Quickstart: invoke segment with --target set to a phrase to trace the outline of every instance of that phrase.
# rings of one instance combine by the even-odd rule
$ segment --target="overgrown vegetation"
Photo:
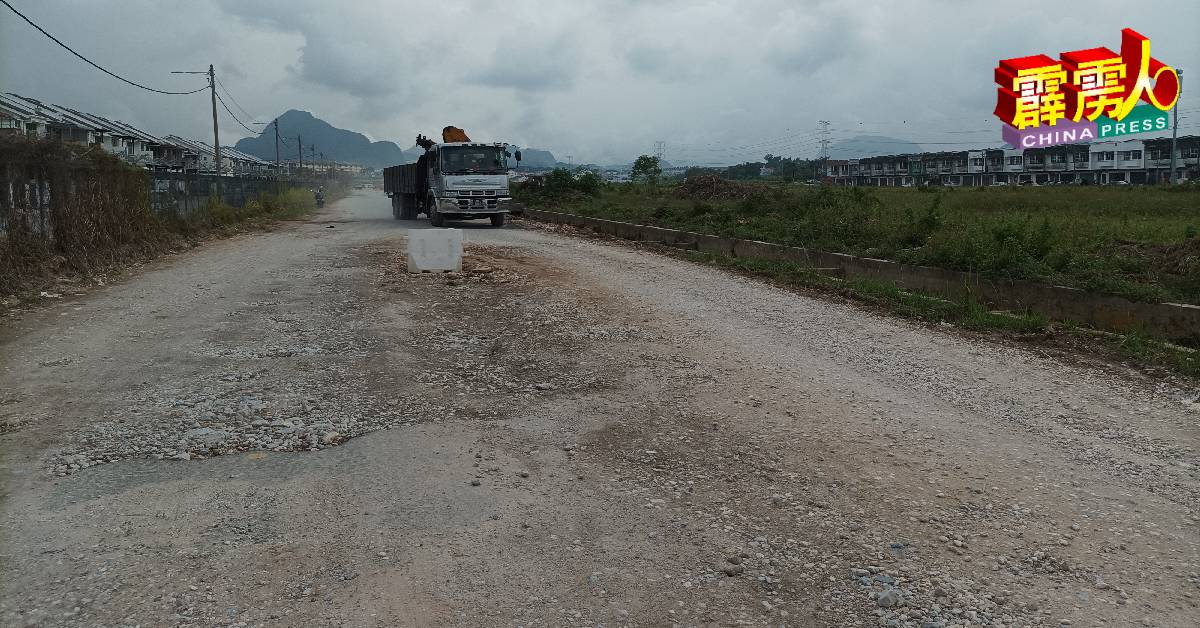
[[[1038,332],[1046,329],[1048,321],[1043,315],[1031,312],[1001,313],[991,311],[975,299],[969,297],[960,302],[901,289],[895,283],[864,279],[844,280],[816,272],[812,269],[795,263],[749,258],[733,258],[689,251],[685,254],[690,260],[732,268],[752,274],[765,276],[789,285],[830,290],[872,302],[886,305],[888,309],[907,317],[933,323],[952,322],[968,328],[985,329],[998,329],[1026,333]]]
[[[846,188],[785,183],[736,182],[693,179],[679,186],[605,185],[595,194],[553,194],[548,188],[523,199],[530,204],[590,216],[727,236],[976,272],[995,277],[1033,280],[1123,296],[1134,300],[1200,303],[1200,186],[1161,187],[1069,187],[953,189]]]
[[[266,192],[258,195],[240,207],[230,205],[216,198],[210,198],[202,209],[191,219],[182,219],[172,215],[160,217],[159,221],[173,232],[182,235],[198,235],[251,225],[261,225],[273,221],[299,218],[316,210],[315,198],[311,191],[301,188],[281,188],[278,193]],[[327,188],[327,200],[332,200]],[[333,197],[341,196],[340,192]]]
[[[950,323],[963,328],[981,331],[1007,333],[1089,352],[1097,352],[1128,361],[1141,367],[1164,368],[1189,377],[1200,378],[1200,354],[1197,350],[1173,345],[1137,333],[1122,335],[1101,333],[1066,325],[1053,325],[1042,315],[1035,312],[994,312],[973,298],[955,301],[901,289],[893,283],[869,280],[843,280],[815,272],[811,269],[794,263],[748,258],[736,258],[681,250],[676,254],[698,263],[710,264],[769,279],[783,286],[836,294],[858,302],[871,304],[897,315],[930,323]]]
[[[761,180],[765,167],[769,178],[781,181],[803,181],[820,179],[820,161],[785,157],[767,154],[761,162],[747,162],[717,170],[707,170],[719,174],[725,178],[735,180]],[[705,171],[689,169],[686,175],[688,179],[694,174],[701,174]]]
[[[558,205],[566,203],[577,203],[600,194],[604,184],[599,175],[587,169],[574,173],[566,169],[559,168],[552,171],[538,181],[513,186],[514,193],[526,202],[542,205]]]
[[[277,193],[262,193],[241,207],[232,207],[213,198],[206,206],[183,217],[172,213],[158,214],[151,209],[149,181],[145,170],[127,165],[101,150],[68,143],[20,138],[0,138],[0,208],[0,296],[34,292],[60,275],[90,275],[168,251],[185,241],[238,226],[299,216],[316,208],[312,193],[301,189],[282,189]],[[326,185],[327,197],[342,194],[345,186],[339,181]]]
[[[1141,334],[1133,333],[1108,338],[1107,344],[1117,355],[1138,363],[1160,365],[1191,377],[1200,378],[1200,352],[1162,342]]]

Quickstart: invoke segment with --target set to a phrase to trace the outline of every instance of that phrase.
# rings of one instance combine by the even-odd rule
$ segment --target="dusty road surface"
[[[1200,623],[1200,546],[1196,392],[1154,382],[1117,367],[1069,364],[1058,358],[879,316],[642,250],[534,228],[468,228],[467,272],[457,276],[402,273],[406,230],[425,224],[393,221],[385,198],[374,193],[347,198],[315,219],[210,244],[156,264],[131,280],[7,319],[0,336],[0,449],[3,478],[0,625],[578,626],[745,625],[836,626],[1194,626]]]

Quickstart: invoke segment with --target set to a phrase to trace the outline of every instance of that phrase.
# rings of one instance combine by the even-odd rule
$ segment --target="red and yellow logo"
[[[1060,120],[1095,122],[1101,115],[1119,123],[1142,101],[1163,111],[1171,109],[1179,99],[1180,85],[1177,70],[1150,56],[1150,39],[1129,28],[1122,30],[1121,54],[1104,47],[1062,53],[1058,62],[1045,54],[1002,60],[995,70],[995,80],[998,85],[995,114],[1008,125],[1018,130],[1041,126],[1056,126]]]

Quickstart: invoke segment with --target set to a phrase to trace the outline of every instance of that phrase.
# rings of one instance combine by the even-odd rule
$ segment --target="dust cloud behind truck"
[[[509,182],[510,157],[519,163],[521,152],[509,153],[506,144],[471,142],[463,130],[447,126],[443,131],[443,141],[439,144],[418,134],[417,143],[426,150],[415,163],[395,165],[384,169],[384,191],[391,199],[394,219],[414,220],[423,212],[433,225],[441,228],[447,220],[490,219],[492,225],[498,227],[504,224],[511,205]]]

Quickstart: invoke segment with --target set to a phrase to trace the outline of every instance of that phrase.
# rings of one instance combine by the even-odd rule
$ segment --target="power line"
[[[702,151],[713,156],[719,156],[712,153],[717,153],[733,157],[751,155],[756,155],[764,151],[781,151],[796,150],[819,145],[821,141],[810,138],[790,141],[786,140],[744,149],[712,150],[708,150]]]
[[[143,85],[122,77],[104,68],[77,52],[69,46],[46,31],[12,6],[7,0],[0,0],[1,3],[22,19],[44,35],[75,56],[97,69],[114,78],[133,86],[155,93],[170,95],[185,95],[194,94],[209,88],[207,86],[191,91],[180,92],[160,90]]]
[[[765,139],[739,146],[716,148],[691,148],[686,145],[677,145],[677,150],[687,153],[719,153],[735,157],[739,155],[749,155],[762,150],[791,150],[820,145],[824,130],[813,132],[799,132],[771,139]],[[937,133],[961,134],[982,133],[996,133],[995,129],[933,131]],[[910,142],[889,142],[899,144],[909,143],[918,144],[965,144],[987,143],[985,139],[978,142],[959,142],[955,143],[941,142],[925,142],[915,139]],[[878,123],[855,123],[843,121],[842,124],[868,124],[882,126]],[[805,139],[816,138],[809,142],[802,141],[798,142],[792,141]],[[849,133],[860,129],[840,129]],[[829,129],[834,132],[839,129]]]
[[[687,148],[687,144],[678,145],[686,150],[698,152],[727,152],[732,150],[756,148],[779,143],[791,139],[796,139],[806,137],[811,137],[820,133],[818,132],[798,132],[793,134],[758,140],[744,145],[718,148]]]
[[[260,131],[252,129],[244,123],[232,112],[219,93],[215,95],[223,107],[236,122],[251,133],[256,135],[260,134]]]
[[[713,153],[749,153],[789,146],[803,145],[817,141],[814,137],[808,136],[803,137],[781,138],[776,140],[742,147],[732,147],[720,149],[681,149],[690,152]]]
[[[797,131],[797,132],[784,135],[779,135],[767,138],[762,138],[740,146],[736,146],[733,148],[744,148],[754,146],[758,144],[773,142],[783,139],[794,138],[800,136],[815,135],[809,131]],[[720,143],[710,142],[702,146],[713,146]],[[704,148],[696,148],[693,150],[711,150]],[[680,146],[690,146],[687,144],[680,144]],[[720,149],[710,149],[713,150],[722,150]]]
[[[850,128],[841,129],[847,131],[861,131],[866,129],[859,129],[853,128],[854,125],[863,126],[884,127],[885,130],[881,131],[893,134],[900,132],[909,132],[898,129],[894,130],[887,130],[896,128],[894,123],[856,122],[848,121],[841,121],[837,124],[848,125]],[[960,130],[942,130],[924,131],[924,133],[951,134],[993,133],[997,130],[992,128],[990,129]]]
[[[867,140],[867,142],[875,144],[902,144],[909,145],[916,144],[924,146],[925,145],[976,145],[990,142],[984,140],[960,142],[932,142],[917,140],[883,141],[881,140]]]
[[[231,100],[236,108],[240,111],[248,118],[252,118],[255,117],[245,109],[240,104],[224,84],[217,77],[217,84]]]
[[[766,152],[773,157],[810,160],[819,158],[819,142],[808,142],[808,143],[785,145],[770,149]],[[749,150],[736,153],[732,153],[724,155],[707,155],[709,159],[722,159],[722,161],[699,160],[704,158],[682,156],[678,159],[683,162],[688,162],[698,165],[704,164],[713,165],[722,164],[734,161],[758,162],[764,159],[762,152]],[[803,156],[810,152],[804,149],[812,149],[813,157]]]

